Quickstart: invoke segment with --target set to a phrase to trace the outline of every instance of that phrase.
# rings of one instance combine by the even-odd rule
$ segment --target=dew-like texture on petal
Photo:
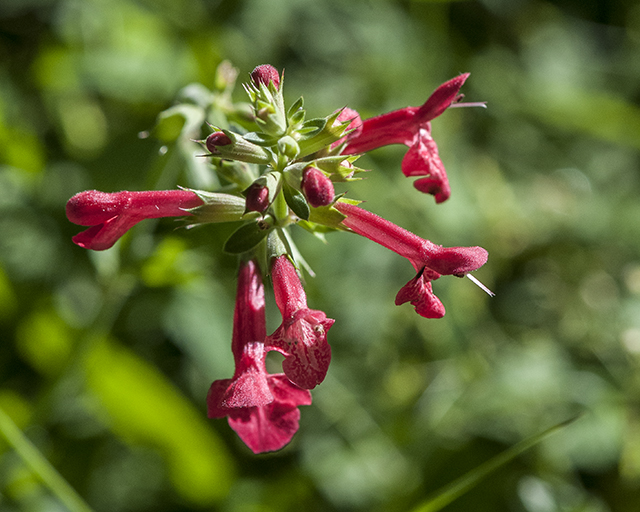
[[[324,380],[331,360],[331,349],[326,339],[328,330],[334,323],[334,319],[328,319],[321,310],[300,309],[291,318],[285,319],[279,328],[268,338],[267,349],[274,349],[286,356],[282,366],[285,374],[292,382],[305,389],[312,389]]]
[[[335,321],[327,317],[323,311],[308,309],[305,293],[294,265],[285,254],[273,259],[271,272],[276,302],[283,318],[282,323],[267,340],[267,350],[276,350],[285,355],[283,370],[289,379],[302,388],[311,389],[324,380],[330,363],[331,350],[326,338],[328,331]]]

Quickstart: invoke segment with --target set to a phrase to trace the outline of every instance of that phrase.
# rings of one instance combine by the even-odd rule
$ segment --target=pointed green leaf
[[[310,209],[304,196],[301,192],[290,185],[287,180],[284,180],[283,190],[285,199],[288,205],[297,217],[304,220],[309,220]]]
[[[227,240],[224,245],[223,250],[228,253],[233,254],[240,254],[248,251],[252,249],[262,241],[267,235],[271,227],[268,223],[262,220],[245,224],[236,230]]]
[[[298,112],[303,110],[304,102],[303,97],[299,97],[290,107],[288,110],[287,115],[289,118]]]

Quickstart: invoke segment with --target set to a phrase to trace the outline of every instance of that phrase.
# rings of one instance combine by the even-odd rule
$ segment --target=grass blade
[[[414,508],[412,512],[434,512],[438,511],[471,489],[487,476],[512,460],[523,452],[532,447],[543,440],[547,437],[577,420],[581,416],[579,415],[555,425],[544,431],[520,442],[491,459],[459,478],[435,492],[433,496],[429,498]]]

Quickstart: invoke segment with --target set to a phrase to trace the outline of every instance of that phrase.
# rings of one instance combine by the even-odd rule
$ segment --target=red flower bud
[[[302,180],[301,187],[304,194],[311,206],[315,208],[331,204],[334,200],[335,196],[335,192],[333,184],[329,178],[324,173],[318,169],[310,166],[305,169]]]
[[[205,142],[206,148],[212,153],[217,153],[217,146],[225,146],[231,144],[232,142],[230,138],[227,135],[220,131],[212,133],[208,136]]]
[[[251,73],[251,79],[255,86],[259,87],[261,82],[267,87],[272,80],[277,90],[279,89],[280,81],[280,77],[278,71],[272,66],[268,64],[264,64],[256,67]]]
[[[254,183],[245,191],[246,201],[246,211],[264,212],[269,207],[269,189],[265,186],[258,183]]]

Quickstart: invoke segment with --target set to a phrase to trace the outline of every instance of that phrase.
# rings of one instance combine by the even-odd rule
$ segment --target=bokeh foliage
[[[640,500],[640,109],[640,8],[631,0],[340,1],[336,0],[3,0],[0,6],[0,405],[69,483],[98,511],[218,510],[222,511],[409,510],[437,489],[514,444],[582,410],[584,417],[499,471],[446,510],[553,512],[558,511],[635,511]],[[213,89],[216,67],[224,58],[232,61],[245,81],[253,66],[267,62],[286,71],[286,100],[303,95],[311,115],[323,116],[347,104],[366,117],[409,104],[420,105],[437,85],[461,72],[472,72],[463,89],[469,101],[488,100],[488,110],[451,110],[434,122],[433,132],[450,175],[453,195],[443,206],[415,191],[399,169],[403,147],[383,148],[358,161],[372,171],[364,181],[349,186],[350,197],[367,200],[366,207],[442,245],[482,245],[491,259],[476,275],[498,294],[491,300],[465,280],[443,278],[433,285],[449,311],[442,320],[424,320],[408,306],[393,307],[395,292],[411,277],[412,269],[392,253],[348,234],[328,235],[328,246],[303,233],[296,240],[318,277],[306,280],[310,305],[337,320],[330,334],[334,357],[327,380],[313,392],[314,405],[302,409],[301,430],[281,453],[255,458],[223,422],[206,419],[204,399],[210,382],[233,374],[230,340],[236,262],[220,251],[231,225],[185,230],[171,220],[145,221],[113,250],[94,255],[71,244],[70,237],[80,230],[65,219],[64,203],[78,191],[213,186],[197,157],[171,145],[172,132],[153,133],[156,117],[180,96],[198,97],[197,81]],[[0,442],[0,510],[65,510],[5,442]],[[189,118],[179,113],[175,131]],[[271,309],[272,330],[279,321]]]

